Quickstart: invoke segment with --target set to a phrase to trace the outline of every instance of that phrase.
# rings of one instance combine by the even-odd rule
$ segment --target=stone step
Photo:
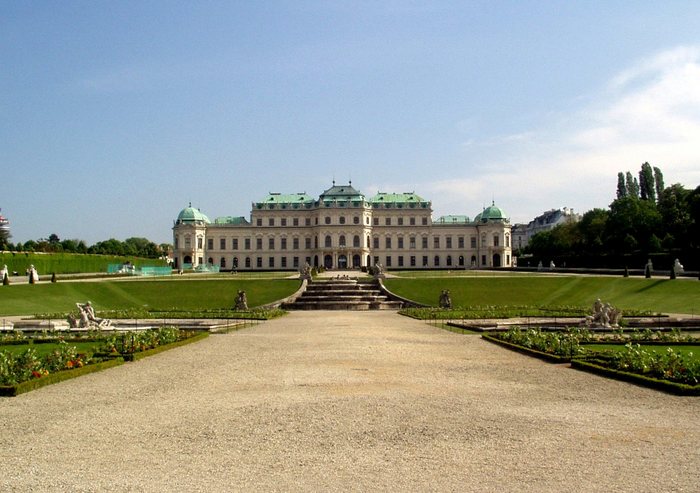
[[[314,281],[308,285],[305,291],[295,302],[284,304],[281,308],[293,310],[362,310],[395,309],[401,308],[401,302],[391,301],[381,291],[377,283],[365,282],[360,283],[355,280],[344,280]]]
[[[283,305],[283,309],[310,310],[375,310],[388,309],[397,310],[401,308],[401,302],[391,301],[356,301],[352,302],[332,301],[305,301],[297,300],[296,302],[287,305]]]

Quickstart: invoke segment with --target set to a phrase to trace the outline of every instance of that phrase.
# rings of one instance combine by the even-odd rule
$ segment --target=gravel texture
[[[56,384],[13,398],[0,398],[0,491],[489,491],[697,491],[700,487],[700,398],[674,396],[546,363],[497,347],[476,336],[454,334],[390,312],[294,312],[290,315],[230,334],[214,335],[203,341],[105,371]]]

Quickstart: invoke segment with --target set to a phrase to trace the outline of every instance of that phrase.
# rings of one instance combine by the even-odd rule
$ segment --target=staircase
[[[339,279],[337,280],[319,280],[310,282],[303,294],[293,302],[283,304],[282,308],[288,310],[379,310],[383,309],[396,310],[401,308],[403,302],[390,300],[387,296],[381,292],[379,285],[376,281],[366,282],[359,282],[353,279]]]

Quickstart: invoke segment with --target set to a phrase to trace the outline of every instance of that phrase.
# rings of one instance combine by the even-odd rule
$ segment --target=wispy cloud
[[[547,209],[565,206],[577,208],[581,212],[597,207],[606,207],[614,197],[617,171],[637,171],[644,160],[660,167],[665,175],[667,183],[679,182],[693,188],[700,183],[700,46],[681,46],[643,59],[616,74],[598,93],[582,99],[590,102],[574,114],[557,116],[542,124],[541,128],[527,129],[515,134],[485,140],[471,139],[463,144],[471,149],[498,146],[498,154],[489,153],[489,163],[480,163],[474,175],[448,180],[439,180],[425,185],[426,189],[440,197],[440,203],[448,207],[475,207],[475,199],[484,202],[484,194],[492,194],[497,202],[505,207],[514,221],[527,221]]]

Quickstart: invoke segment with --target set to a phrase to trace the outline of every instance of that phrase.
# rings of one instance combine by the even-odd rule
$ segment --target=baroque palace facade
[[[296,270],[307,263],[311,266],[329,269],[362,269],[381,263],[385,269],[455,269],[495,267],[510,267],[512,263],[510,221],[501,209],[492,204],[471,220],[466,216],[446,216],[433,220],[431,203],[412,193],[379,193],[368,199],[351,185],[337,185],[332,186],[316,199],[304,193],[288,194],[270,193],[264,200],[253,203],[249,221],[244,217],[220,217],[212,221],[199,210],[189,206],[180,212],[173,226],[174,250],[174,267],[181,269],[215,266],[223,270]]]

